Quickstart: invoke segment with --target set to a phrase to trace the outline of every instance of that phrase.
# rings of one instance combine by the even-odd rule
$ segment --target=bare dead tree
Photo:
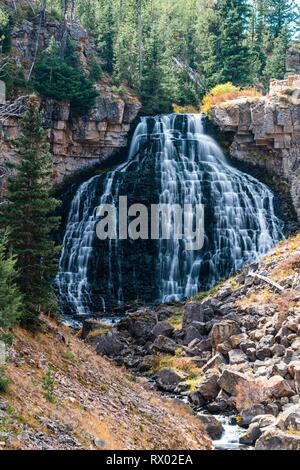
[[[22,117],[26,110],[27,106],[27,101],[28,97],[24,96],[20,97],[14,101],[5,103],[6,104],[0,105],[0,122],[2,125],[5,124],[8,119],[13,118],[18,118]]]
[[[75,9],[76,5],[75,4],[75,0],[70,0],[70,16],[71,22],[74,22],[75,20]]]
[[[43,10],[40,12],[39,19],[39,25],[38,27],[36,41],[35,46],[35,50],[33,59],[27,78],[27,82],[29,82],[37,59],[39,47],[39,43],[42,25],[45,13]]]

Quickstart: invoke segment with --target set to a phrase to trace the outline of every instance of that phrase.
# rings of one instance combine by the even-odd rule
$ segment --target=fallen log
[[[249,276],[260,279],[261,280],[272,286],[274,288],[280,292],[282,292],[284,291],[284,287],[277,283],[271,279],[265,276],[259,274],[252,271],[251,270],[248,274]]]

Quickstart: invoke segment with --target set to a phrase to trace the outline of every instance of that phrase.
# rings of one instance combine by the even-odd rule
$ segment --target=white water
[[[168,228],[172,238],[158,242],[157,261],[158,290],[152,299],[164,302],[170,302],[192,296],[204,287],[211,287],[220,279],[231,274],[270,250],[282,236],[281,229],[282,225],[274,213],[273,194],[265,185],[229,165],[217,143],[204,133],[201,115],[167,115],[141,119],[134,134],[127,162],[106,175],[101,195],[97,194],[100,177],[95,177],[81,185],[71,205],[61,256],[58,283],[63,302],[68,303],[73,313],[80,315],[89,315],[93,310],[93,299],[90,293],[90,279],[95,269],[96,245],[97,206],[106,203],[118,203],[122,174],[136,173],[136,181],[147,159],[154,159],[155,170],[160,176],[159,203],[170,204],[192,204],[191,219],[197,204],[205,204],[206,234],[204,249],[199,251],[187,251],[188,239],[177,240],[174,236],[174,220],[170,219]],[[126,283],[123,279],[123,253],[119,241],[110,241],[108,245],[109,259],[103,292],[97,299],[104,314],[106,307],[106,298],[113,298],[115,306],[122,305],[126,299]],[[137,279],[143,266],[136,265]]]

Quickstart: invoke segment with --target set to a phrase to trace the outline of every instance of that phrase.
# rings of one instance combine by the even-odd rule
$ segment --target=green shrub
[[[100,64],[96,59],[97,58],[93,58],[91,63],[90,78],[92,80],[95,82],[97,82],[101,77],[103,73],[103,72],[102,68]]]
[[[9,328],[15,325],[19,320],[23,312],[23,307],[22,298],[15,281],[17,277],[16,264],[16,257],[7,252],[7,237],[5,234],[0,241],[0,327]]]
[[[55,372],[52,366],[49,366],[46,375],[44,376],[42,385],[44,392],[44,396],[46,400],[52,403],[56,402],[55,401],[54,391],[55,377]]]
[[[12,333],[8,332],[9,333],[4,333],[0,334],[0,341],[3,341],[7,347],[11,347],[13,343],[14,339],[14,335]]]
[[[6,376],[4,367],[0,367],[0,393],[6,393],[8,390],[9,385],[10,381],[9,380]]]

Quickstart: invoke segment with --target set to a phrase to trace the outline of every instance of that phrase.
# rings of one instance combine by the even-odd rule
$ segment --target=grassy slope
[[[210,443],[197,419],[192,417],[188,409],[169,400],[161,398],[157,393],[148,390],[145,382],[138,383],[127,371],[96,355],[91,348],[72,335],[66,327],[57,326],[53,321],[45,320],[45,331],[34,337],[22,329],[16,329],[14,344],[10,351],[7,374],[11,382],[8,393],[0,396],[0,448],[17,449],[43,448],[68,449],[95,449],[95,439],[102,439],[104,449],[202,449],[210,447]],[[56,402],[52,403],[44,398],[43,382],[50,364],[55,369],[54,397]]]

